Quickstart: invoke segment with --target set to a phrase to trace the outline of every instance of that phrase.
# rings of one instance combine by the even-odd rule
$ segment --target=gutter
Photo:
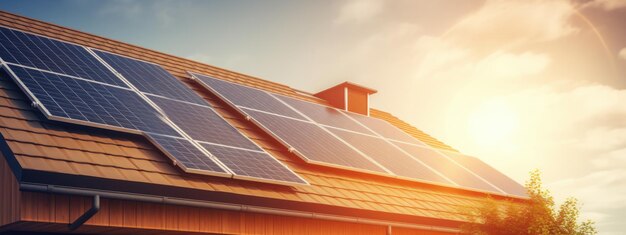
[[[194,200],[181,198],[175,198],[151,195],[136,194],[112,191],[104,191],[89,189],[50,185],[35,184],[22,182],[20,185],[20,190],[25,191],[64,194],[69,195],[94,197],[94,206],[84,215],[75,221],[72,225],[77,222],[95,208],[96,198],[99,207],[99,198],[126,200],[143,202],[196,207],[245,212],[304,218],[325,220],[332,221],[384,226],[387,227],[387,235],[392,235],[392,227],[424,230],[429,231],[453,233],[459,233],[460,229],[452,228],[404,223],[382,220],[376,220],[364,218],[334,215],[293,210],[288,210],[238,204],[224,203],[219,202]],[[83,221],[78,226],[85,222],[98,211],[95,211]]]

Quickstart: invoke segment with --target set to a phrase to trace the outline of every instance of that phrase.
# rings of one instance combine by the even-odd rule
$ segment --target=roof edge
[[[460,223],[453,226],[437,226],[427,225],[420,223],[409,223],[359,217],[320,213],[297,210],[289,210],[241,204],[225,203],[206,200],[193,200],[158,196],[130,194],[125,192],[103,191],[98,191],[86,189],[52,186],[54,185],[41,185],[24,183],[20,185],[20,190],[27,191],[85,196],[97,196],[112,199],[129,200],[146,202],[151,203],[159,203],[183,206],[187,206],[226,210],[283,216],[325,220],[333,221],[398,227],[438,232],[458,233],[461,230],[457,227]]]
[[[13,152],[7,142],[2,133],[0,131],[0,155],[5,159],[17,181],[21,181],[22,177],[22,171],[23,171],[21,166],[17,160]]]
[[[247,206],[254,206],[287,210],[293,210],[335,215],[340,216],[359,217],[369,219],[394,221],[404,223],[414,223],[418,222],[435,226],[450,227],[454,227],[466,222],[404,214],[398,214],[386,212],[336,206],[298,201],[294,201],[224,192],[185,188],[155,184],[106,179],[94,177],[72,175],[60,173],[39,171],[35,170],[24,170],[24,174],[20,184],[27,183],[31,184],[50,185],[61,187],[79,188],[93,190],[97,190],[121,192],[132,194],[151,195],[158,195],[158,197],[177,198],[204,201],[209,197],[214,202],[233,204],[240,204],[245,201]]]

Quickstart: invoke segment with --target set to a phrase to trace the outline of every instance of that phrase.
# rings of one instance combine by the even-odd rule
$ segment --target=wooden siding
[[[18,206],[20,203],[20,196],[19,185],[9,165],[6,160],[4,155],[0,152],[0,232],[2,226],[15,222],[19,220],[19,210]],[[5,140],[0,139],[1,142]]]
[[[82,227],[77,232],[112,234],[122,231],[133,233],[140,231],[172,231],[196,233],[221,234],[333,234],[339,235],[356,234],[387,234],[387,226],[362,224],[283,216],[202,208],[117,200],[102,198],[100,211]],[[20,230],[37,231],[40,227],[42,231],[57,232],[67,232],[67,227],[55,227],[54,224],[66,225],[77,218],[90,208],[92,198],[88,197],[59,195],[33,192],[22,192],[21,217],[22,222],[11,229]],[[417,230],[402,229],[400,234],[424,234]],[[442,233],[426,233],[430,234],[444,234]]]

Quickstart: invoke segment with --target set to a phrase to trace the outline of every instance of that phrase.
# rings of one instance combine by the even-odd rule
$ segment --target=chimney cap
[[[346,81],[346,82],[341,83],[334,86],[326,89],[317,93],[318,94],[322,93],[329,90],[335,90],[333,89],[348,87],[348,89],[353,90],[358,90],[368,94],[373,94],[377,93],[377,90],[370,88],[351,82]]]

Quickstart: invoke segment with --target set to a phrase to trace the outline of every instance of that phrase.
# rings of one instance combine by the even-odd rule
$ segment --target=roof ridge
[[[416,127],[410,124],[388,112],[372,108],[371,107],[372,114],[383,116],[381,115],[387,116],[386,121],[394,126],[395,126],[412,136],[423,142],[426,142],[427,144],[439,149],[448,150],[455,152],[460,152],[454,148],[432,136],[428,134]],[[422,138],[417,137],[416,135],[409,132],[416,132],[423,136]],[[424,140],[423,138],[426,138],[429,140]],[[430,143],[427,142],[432,142],[432,146]],[[392,119],[393,121],[388,120]]]

